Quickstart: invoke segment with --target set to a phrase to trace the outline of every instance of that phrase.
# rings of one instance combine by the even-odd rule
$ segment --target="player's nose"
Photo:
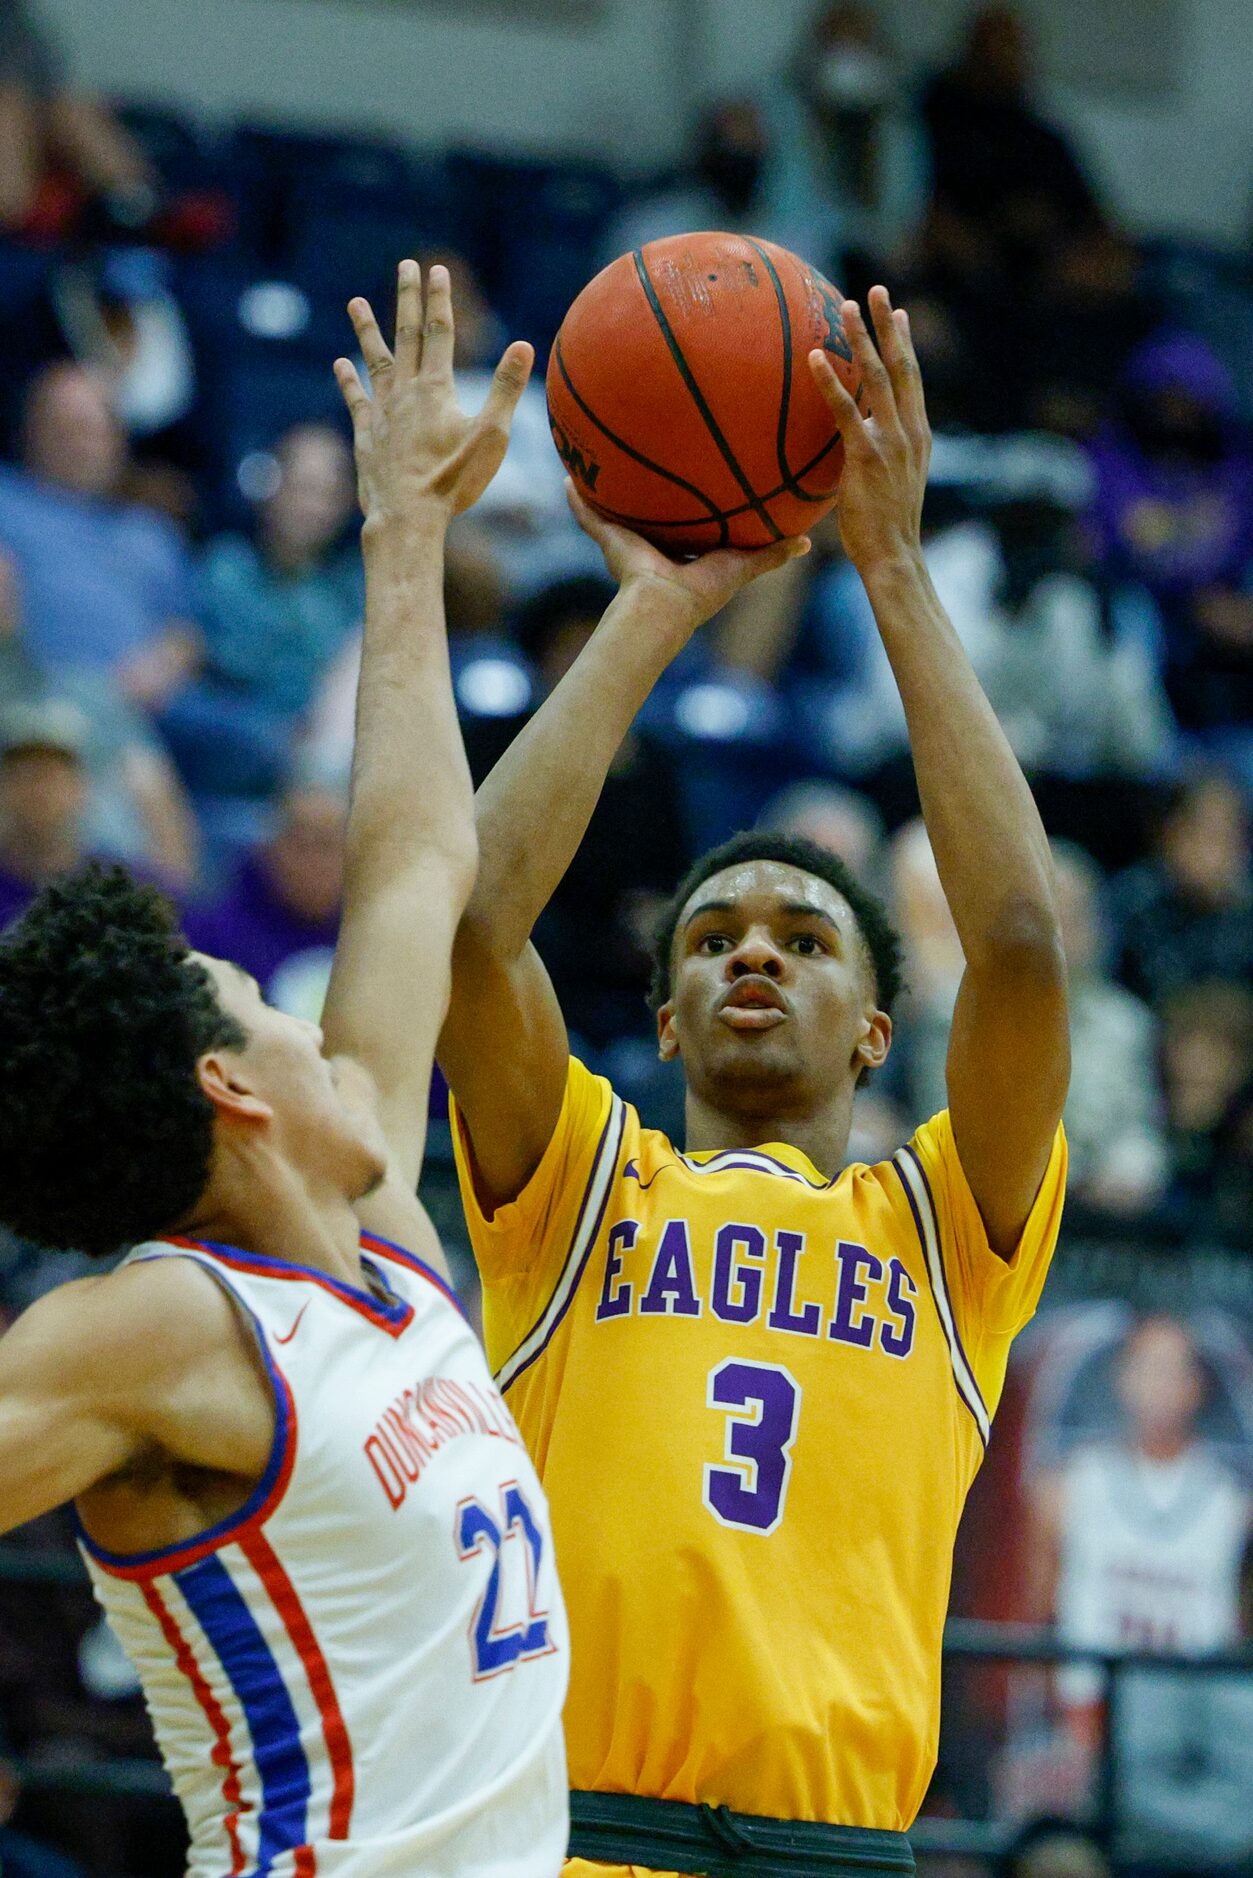
[[[779,949],[767,934],[758,932],[748,933],[727,957],[729,974],[733,979],[752,974],[759,974],[775,977],[782,975],[783,958]]]

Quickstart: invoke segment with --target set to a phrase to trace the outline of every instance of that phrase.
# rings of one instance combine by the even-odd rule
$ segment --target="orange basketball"
[[[840,434],[812,379],[806,355],[822,346],[854,394],[859,385],[840,320],[838,290],[795,254],[761,239],[709,232],[668,237],[617,259],[590,282],[571,306],[554,343],[547,374],[548,407],[555,444],[577,488],[603,515],[642,534],[676,557],[728,545],[749,548],[803,533],[832,508],[844,457]]]

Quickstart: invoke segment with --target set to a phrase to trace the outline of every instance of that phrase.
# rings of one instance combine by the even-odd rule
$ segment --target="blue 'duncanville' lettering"
[[[772,1236],[753,1223],[728,1222],[716,1231],[709,1256],[698,1262],[710,1274],[707,1293],[701,1290],[690,1222],[684,1218],[667,1219],[654,1234],[633,1218],[616,1220],[608,1232],[603,1275],[595,1319],[599,1323],[633,1317],[713,1318],[729,1325],[758,1324],[785,1334],[831,1341],[904,1359],[912,1351],[917,1323],[918,1286],[898,1257],[883,1259],[861,1244],[840,1240],[829,1255],[807,1249],[805,1234],[780,1228]]]

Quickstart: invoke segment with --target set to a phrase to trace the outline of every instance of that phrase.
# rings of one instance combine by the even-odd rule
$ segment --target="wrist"
[[[902,542],[859,560],[855,565],[872,603],[878,593],[897,596],[904,592],[927,593],[932,592],[930,576],[920,543]]]
[[[683,648],[705,619],[698,597],[683,585],[660,574],[646,571],[627,574],[622,581],[614,605],[629,613],[636,626],[644,629],[654,641],[669,645],[675,654]]]
[[[407,503],[403,510],[381,507],[373,508],[366,514],[361,531],[362,552],[368,558],[386,559],[402,554],[406,550],[442,542],[452,518],[451,506],[431,496]]]

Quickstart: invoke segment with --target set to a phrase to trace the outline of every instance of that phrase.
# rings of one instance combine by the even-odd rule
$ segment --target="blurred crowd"
[[[1041,103],[1031,36],[1013,6],[978,8],[942,71],[919,75],[871,7],[847,0],[815,12],[786,66],[756,92],[711,102],[680,165],[641,182],[588,159],[557,163],[181,119],[176,113],[80,98],[29,0],[0,0],[0,628],[0,925],[57,872],[91,856],[120,859],[175,898],[194,943],[244,965],[284,1009],[317,1015],[336,933],[363,593],[350,448],[328,363],[346,345],[345,298],[363,291],[385,305],[396,258],[446,259],[453,272],[462,401],[481,401],[504,339],[530,337],[543,355],[570,300],[597,267],[638,242],[700,226],[749,230],[799,250],[850,293],[882,278],[910,308],[937,439],[925,529],[932,576],[1033,785],[1055,845],[1072,987],[1071,1226],[1136,1244],[1253,1250],[1253,257],[1130,239],[1071,139]],[[807,833],[845,857],[887,900],[905,936],[910,991],[888,1067],[860,1097],[852,1148],[860,1159],[889,1154],[944,1098],[944,1045],[963,960],[918,812],[902,712],[865,598],[830,519],[815,530],[813,554],[741,596],[671,670],[620,752],[588,835],[538,934],[580,1050],[659,1126],[681,1130],[681,1087],[656,1061],[644,999],[650,919],[693,854],[741,826]],[[569,517],[538,376],[522,401],[502,475],[450,537],[446,597],[455,678],[471,765],[480,779],[578,654],[611,596],[599,558]],[[0,1625],[0,1744],[26,1755],[101,1750],[101,1700],[129,1744],[135,1694],[84,1602],[64,1599],[65,1703],[59,1707],[7,1590]],[[0,1309],[18,1309],[77,1262],[13,1243],[0,1249]],[[166,1854],[84,1826],[78,1837],[60,1837],[94,1871],[155,1873]],[[58,1874],[0,1824],[5,1871]]]

